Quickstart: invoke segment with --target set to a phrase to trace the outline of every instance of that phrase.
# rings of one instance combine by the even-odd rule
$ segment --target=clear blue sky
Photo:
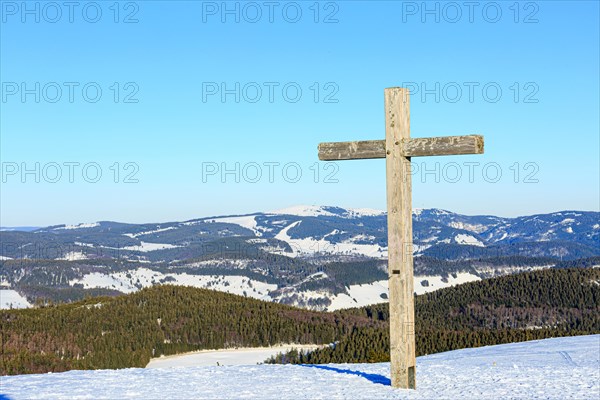
[[[223,11],[222,2],[166,1],[120,2],[116,8],[113,2],[78,2],[70,9],[62,3],[27,2],[27,10],[18,2],[2,1],[1,48],[1,226],[38,225],[104,220],[135,222],[183,220],[202,216],[272,210],[296,204],[318,204],[385,209],[385,164],[384,160],[344,161],[334,166],[317,162],[317,143],[324,141],[368,140],[384,138],[383,92],[385,87],[408,85],[419,90],[411,96],[411,135],[415,137],[473,134],[485,134],[485,155],[414,159],[413,208],[438,207],[462,213],[512,216],[569,209],[598,210],[600,193],[599,94],[599,10],[597,1],[543,2],[477,2],[471,9],[462,2],[446,3],[399,2],[340,1],[336,2],[229,2]],[[239,173],[221,174],[223,167],[234,171],[239,162]],[[222,82],[228,92],[221,97]]]

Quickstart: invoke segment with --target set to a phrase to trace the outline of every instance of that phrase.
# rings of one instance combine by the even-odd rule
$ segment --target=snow
[[[134,245],[122,247],[98,246],[105,249],[122,250],[145,252],[177,248],[182,246],[160,243],[155,243],[140,241],[140,245]],[[94,247],[96,246],[83,243],[76,242],[77,245]],[[134,234],[123,234],[124,236],[128,236],[134,239]]]
[[[304,244],[303,241],[310,241],[315,242],[313,238],[308,239],[304,239],[296,240],[298,239],[293,239],[289,236],[288,231],[298,225],[303,221],[296,221],[289,225],[283,229],[276,235],[275,234],[275,239],[281,240],[287,242],[291,246],[292,250],[292,256],[294,257],[301,253],[304,249],[308,250],[310,248],[309,244],[313,244],[309,242]]]
[[[473,236],[465,234],[456,234],[455,239],[456,243],[460,244],[478,246],[480,247],[484,247],[484,244]]]
[[[259,231],[258,228],[255,216],[240,216],[238,217],[231,217],[217,218],[214,220],[215,222],[228,223],[235,224],[240,226],[251,230],[258,236],[262,236],[262,232]]]
[[[95,246],[94,244],[79,242],[75,241],[74,244],[74,245],[83,247],[87,247],[94,248]]]
[[[204,366],[212,366],[217,365],[217,361],[221,366],[228,365],[255,365],[263,362],[267,359],[281,352],[284,353],[292,349],[301,350],[313,350],[324,346],[321,345],[308,345],[290,344],[270,347],[246,348],[211,350],[206,350],[169,356],[163,356],[151,359],[146,368],[164,368],[181,367]]]
[[[564,219],[559,223],[563,225],[567,224],[570,224],[575,222],[575,219],[570,218],[566,218]]]
[[[286,253],[287,256],[295,257],[300,256],[309,256],[317,253],[340,254],[360,254],[375,258],[383,258],[387,257],[387,249],[375,244],[358,244],[353,242],[356,238],[352,238],[347,241],[338,243],[332,243],[326,239],[327,236],[336,234],[339,231],[335,230],[318,240],[311,237],[300,239],[293,239],[288,235],[289,230],[299,225],[303,221],[295,221],[280,231],[274,238],[286,242],[290,245],[293,254]]]
[[[127,294],[137,291],[141,287],[149,287],[162,281],[169,284],[209,289],[256,298],[268,301],[272,300],[268,293],[277,289],[277,285],[254,280],[243,276],[231,275],[194,275],[183,273],[163,273],[146,268],[139,268],[110,274],[94,272],[85,275],[81,278],[70,281],[70,285],[81,284],[86,288],[104,288],[117,290]]]
[[[10,260],[13,258],[5,256],[0,256],[0,260]]]
[[[417,295],[419,295],[440,289],[457,285],[469,282],[481,280],[479,276],[470,273],[462,272],[457,273],[455,279],[452,275],[448,275],[447,282],[443,282],[441,276],[414,276],[414,290]],[[426,279],[428,282],[429,286],[424,286],[420,283]]]
[[[371,235],[360,234],[353,237],[348,240],[349,243],[355,243],[359,241],[372,241],[376,240],[376,237],[372,235]]]
[[[153,243],[141,241],[139,246],[137,245],[122,247],[121,250],[129,250],[134,251],[147,252],[159,250],[170,249],[181,247],[182,246],[175,246],[177,245],[158,243]]]
[[[498,276],[513,274],[524,272],[534,271],[551,268],[555,265],[552,261],[548,264],[544,265],[537,265],[515,266],[508,265],[500,266],[493,266],[489,265],[485,266],[476,266],[475,269],[478,274],[487,278]]]
[[[346,308],[359,307],[380,303],[387,301],[388,295],[388,280],[381,280],[368,284],[350,285],[347,290],[348,294],[343,293],[339,294],[332,298],[332,303],[327,308],[328,311],[333,311]],[[385,295],[384,297],[380,296],[383,294]]]
[[[96,288],[104,288],[118,290],[124,293],[130,293],[136,291],[136,287],[118,276],[122,273],[115,274],[116,276],[95,272],[84,275],[81,279],[73,279],[68,283],[72,286],[76,284],[82,284],[85,289]]]
[[[62,257],[57,259],[60,260],[65,260],[69,261],[84,260],[89,258],[82,252],[68,252]]]
[[[342,209],[346,212],[340,215],[327,211],[325,206],[303,205],[298,205],[269,212],[266,214],[283,215],[308,216],[314,217],[319,216],[338,216],[344,218],[355,218],[369,216],[377,216],[384,215],[386,211],[368,208],[354,208]]]
[[[375,399],[490,398],[597,398],[600,394],[600,335],[577,336],[452,351],[417,358],[417,390],[395,389],[390,386],[389,363],[361,364],[204,366],[177,368],[136,368],[119,370],[73,371],[61,373],[9,376],[2,377],[2,393],[13,399],[93,398],[98,399],[194,398],[215,399],[247,398],[296,399]]]
[[[367,216],[378,216],[385,215],[386,212],[382,210],[367,208],[353,208],[351,209],[347,209],[348,213],[347,212],[348,216],[362,217]]]
[[[53,229],[57,230],[70,230],[75,229],[92,228],[100,226],[101,225],[97,222],[93,222],[95,223],[82,223],[75,225],[66,225],[63,227],[59,227]]]
[[[266,214],[285,215],[308,216],[332,216],[337,215],[330,212],[324,210],[322,206],[297,205],[269,212]]]
[[[327,311],[332,311],[349,308],[358,307],[387,302],[389,294],[388,285],[388,280],[382,280],[368,284],[350,285],[347,289],[348,294],[345,293],[339,294],[332,298],[332,303],[327,307]],[[418,295],[469,282],[481,280],[481,278],[473,274],[464,272],[456,273],[456,279],[451,275],[448,277],[447,282],[443,282],[441,276],[414,276],[414,291]],[[422,286],[421,281],[428,280],[429,286]]]
[[[452,221],[447,225],[454,228],[459,229],[465,230],[477,233],[481,233],[488,229],[489,228],[485,225],[479,224],[470,224],[462,222],[454,221]]]
[[[387,247],[382,247],[376,244],[358,244],[350,242],[345,241],[340,243],[330,244],[331,248],[329,251],[333,253],[342,254],[358,254],[363,255],[374,258],[387,258]]]
[[[431,247],[431,245],[429,244],[417,244],[413,243],[413,254],[417,255],[422,253],[425,250]]]
[[[0,309],[21,308],[26,308],[31,307],[31,305],[26,298],[20,295],[17,291],[9,289],[0,289]]]
[[[453,213],[446,210],[433,208],[433,209],[428,210],[432,213],[430,214],[439,215],[449,215],[453,214]]]
[[[163,232],[171,230],[176,229],[176,228],[172,226],[170,227],[164,228],[160,228],[153,230],[136,233],[131,234],[133,233],[124,234],[122,235],[132,238],[136,238],[136,237],[150,234]]]

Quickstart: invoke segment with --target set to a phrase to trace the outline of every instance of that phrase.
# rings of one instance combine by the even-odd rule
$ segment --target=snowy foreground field
[[[289,365],[263,365],[192,367],[87,371],[72,371],[64,373],[2,377],[0,392],[12,399],[36,398],[41,399],[64,398],[89,399],[105,398],[116,399],[130,398],[149,399],[172,398],[176,399],[207,398],[211,399],[238,398],[296,399],[365,398],[375,399],[386,398],[430,399],[435,398],[569,398],[600,399],[600,335],[552,339],[461,350],[421,357],[417,361],[417,391],[392,389],[389,385],[389,364],[340,364],[293,366]]]

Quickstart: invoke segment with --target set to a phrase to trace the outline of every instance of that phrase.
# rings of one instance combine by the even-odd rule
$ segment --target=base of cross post
[[[411,389],[416,389],[416,374],[415,367],[409,367],[408,370],[408,388]]]
[[[391,381],[392,387],[396,388],[407,389],[416,389],[416,370],[414,366],[413,367],[409,367],[405,370],[398,371],[396,372],[392,371],[392,377]]]

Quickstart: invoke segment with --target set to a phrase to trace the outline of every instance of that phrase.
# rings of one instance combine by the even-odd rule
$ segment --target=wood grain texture
[[[480,135],[468,135],[464,136],[452,136],[409,139],[403,147],[403,155],[407,157],[453,155],[472,154],[482,154],[484,151],[484,138]],[[372,140],[370,141],[336,142],[323,143],[319,144],[318,149],[319,159],[325,161],[382,158],[386,157],[386,140]]]
[[[401,88],[387,88],[385,92],[386,144],[386,166],[388,245],[389,295],[390,319],[390,345],[391,375],[392,387],[415,389],[415,353],[412,236],[412,213],[410,159],[404,155],[405,147],[410,139],[410,115],[408,90]]]
[[[323,143],[319,144],[318,151],[319,159],[324,161],[341,160],[362,159],[385,158],[386,154],[385,144],[385,140],[373,140],[371,141],[335,142]]]
[[[471,154],[482,154],[484,150],[484,136],[476,135],[418,138],[410,139],[410,121],[409,90],[401,88],[387,88],[385,92],[385,110],[386,132],[385,140],[321,143],[318,147],[320,160],[328,161],[339,160],[386,158],[389,293],[390,321],[390,344],[391,376],[392,386],[399,388],[416,388],[416,372],[414,314],[413,249],[412,240],[411,157]]]
[[[441,137],[415,138],[411,139],[405,144],[403,153],[406,157],[429,156],[454,155],[473,154],[482,154],[484,151],[484,138],[480,135],[467,135],[465,136],[451,136]]]

